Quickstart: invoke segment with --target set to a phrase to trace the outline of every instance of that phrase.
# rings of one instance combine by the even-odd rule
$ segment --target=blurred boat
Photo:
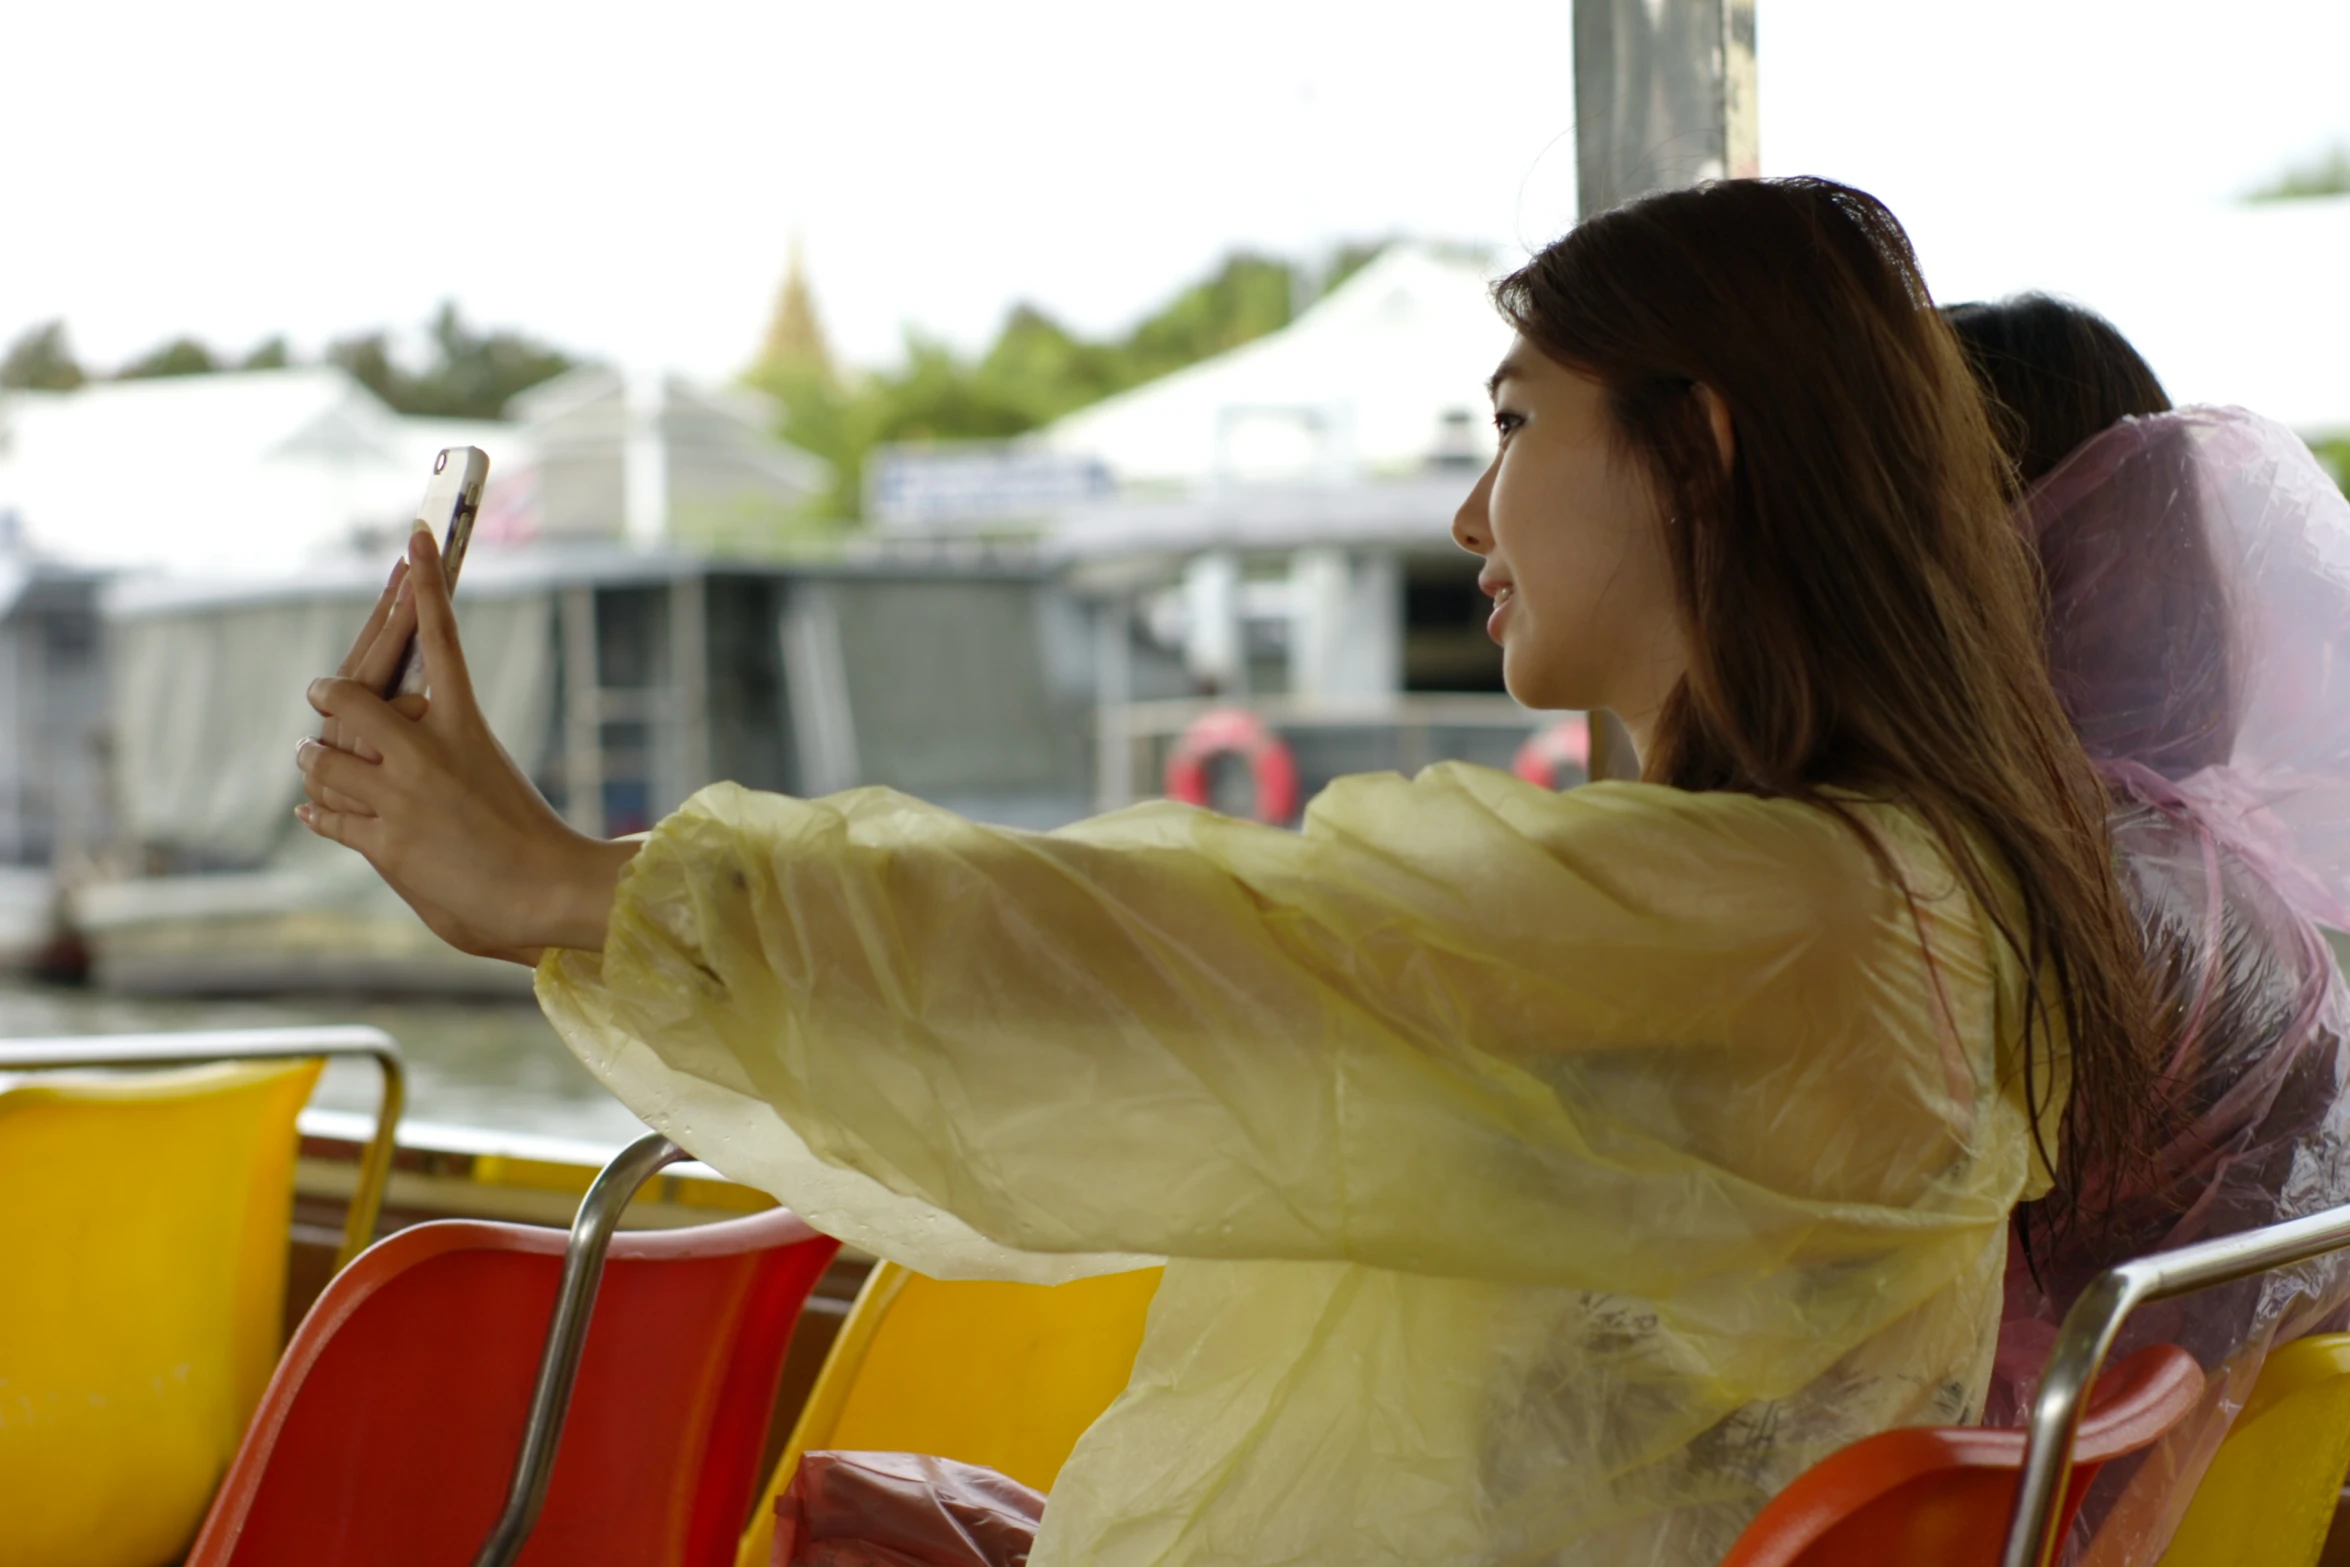
[[[1081,613],[1037,560],[762,564],[603,544],[543,545],[473,555],[459,600],[476,692],[493,727],[559,810],[583,831],[612,837],[647,828],[713,778],[808,795],[864,782],[889,783],[994,821],[1049,828],[1088,810],[1085,728],[1092,688],[1082,627],[1053,629]],[[290,816],[300,790],[292,752],[318,723],[303,697],[308,674],[331,669],[381,579],[354,564],[289,582],[118,582],[106,600],[119,771],[116,861],[136,871],[85,882],[70,897],[98,985],[126,991],[193,994],[335,992],[490,994],[527,992],[527,973],[449,952],[351,853],[307,835]]]

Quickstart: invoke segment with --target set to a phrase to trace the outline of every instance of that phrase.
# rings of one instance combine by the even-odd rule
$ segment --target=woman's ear
[[[1735,434],[1728,405],[1714,389],[1702,383],[1697,383],[1694,389],[1708,420],[1725,474],[1732,468],[1735,456]]]

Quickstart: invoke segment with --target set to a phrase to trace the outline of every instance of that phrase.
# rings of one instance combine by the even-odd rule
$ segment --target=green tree
[[[393,361],[386,333],[378,331],[344,338],[330,344],[326,354],[328,362],[341,368],[391,406],[399,408],[406,395],[407,376]]]
[[[250,351],[239,363],[238,368],[247,371],[283,369],[289,367],[293,359],[287,341],[282,335],[273,335]]]
[[[219,370],[221,365],[210,349],[197,339],[183,336],[172,340],[125,364],[117,373],[117,379],[128,380],[210,374]]]
[[[21,333],[0,360],[0,387],[52,391],[68,391],[81,387],[88,378],[71,351],[63,322],[54,320]]]
[[[1215,275],[1189,287],[1135,328],[1123,344],[1133,385],[1239,346],[1290,323],[1298,292],[1297,271],[1290,263],[1242,252],[1227,258]]]
[[[2314,452],[2346,494],[2350,494],[2350,436],[2312,443]]]
[[[2287,168],[2272,180],[2250,192],[2246,198],[2254,203],[2346,195],[2350,193],[2350,142],[2336,144],[2326,152]]]
[[[516,395],[573,367],[576,362],[563,352],[511,331],[480,333],[466,325],[453,302],[444,302],[427,331],[433,357],[421,372],[411,373],[398,363],[385,332],[377,331],[339,340],[328,349],[328,360],[346,370],[399,412],[420,416],[484,419],[503,418],[508,402]]]
[[[1024,434],[1084,406],[1288,326],[1307,288],[1295,263],[1239,251],[1118,337],[1098,341],[1080,337],[1032,303],[1014,307],[984,354],[967,360],[942,343],[909,333],[904,363],[893,371],[859,377],[835,370],[826,352],[810,294],[795,259],[760,361],[745,378],[779,401],[783,437],[832,463],[837,482],[824,503],[831,518],[844,523],[861,515],[863,466],[873,446],[885,442],[1003,438]],[[1376,242],[1340,248],[1321,275],[1320,293],[1338,285],[1386,247]]]

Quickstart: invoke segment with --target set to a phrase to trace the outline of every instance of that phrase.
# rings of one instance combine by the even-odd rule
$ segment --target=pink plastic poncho
[[[2167,1072],[2189,1122],[2137,1185],[2110,1192],[2090,1171],[2087,1192],[2113,1209],[2092,1235],[2053,1233],[2029,1208],[2010,1256],[2005,1320],[1987,1419],[2020,1422],[2063,1313],[2098,1270],[2129,1257],[2263,1225],[2350,1201],[2343,1043],[2350,1004],[2318,926],[2350,927],[2350,507],[2291,432],[2239,409],[2193,409],[2120,423],[2080,447],[2025,500],[2048,577],[2051,669],[2061,700],[2116,794],[2115,837],[2125,883],[2158,959],[2167,958],[2180,1041]],[[2311,1332],[2343,1299],[2341,1267],[2318,1265],[2244,1282],[2138,1312],[2115,1353],[2165,1339],[2191,1349],[2214,1375],[2198,1414],[2142,1464],[2108,1474],[2083,1515],[2094,1562],[2154,1561],[2274,1339]]]

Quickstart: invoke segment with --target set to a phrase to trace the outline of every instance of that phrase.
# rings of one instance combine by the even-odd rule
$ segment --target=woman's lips
[[[1494,606],[1490,613],[1486,629],[1490,638],[1498,644],[1502,642],[1505,622],[1514,604],[1515,593],[1514,586],[1504,584],[1494,591]]]

